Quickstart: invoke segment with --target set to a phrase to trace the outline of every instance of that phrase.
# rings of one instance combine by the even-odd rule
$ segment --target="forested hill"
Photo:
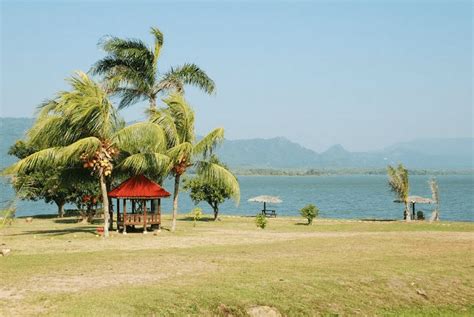
[[[379,151],[365,152],[349,152],[340,145],[335,145],[323,152],[317,153],[283,137],[277,137],[269,139],[226,140],[217,151],[222,160],[232,167],[237,168],[263,168],[286,169],[319,168],[379,168],[384,167],[388,164],[395,164],[401,162],[411,169],[473,169],[473,160],[474,138],[438,139],[422,139],[393,145]],[[0,166],[4,167],[12,163],[15,159],[7,155],[9,146],[22,137],[24,133],[33,123],[33,118],[0,118],[0,155],[1,160]]]

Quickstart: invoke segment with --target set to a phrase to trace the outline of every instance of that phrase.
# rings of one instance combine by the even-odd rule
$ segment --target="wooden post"
[[[126,198],[124,198],[123,201],[123,234],[127,234],[126,229]]]
[[[143,200],[144,219],[144,224],[143,233],[146,234],[147,232],[147,209],[146,204],[147,200]]]
[[[110,231],[113,230],[113,203],[112,198],[107,199],[109,200],[109,222],[108,226]]]
[[[158,199],[158,203],[157,210],[159,223],[158,225],[158,229],[160,229],[161,225],[161,199]]]
[[[117,216],[116,220],[117,232],[119,231],[119,227],[120,211],[120,200],[119,198],[115,199],[117,200]]]

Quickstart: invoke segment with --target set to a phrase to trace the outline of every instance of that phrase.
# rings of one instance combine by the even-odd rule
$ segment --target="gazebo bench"
[[[277,215],[275,210],[263,209],[262,212],[263,215],[270,217],[276,217]]]

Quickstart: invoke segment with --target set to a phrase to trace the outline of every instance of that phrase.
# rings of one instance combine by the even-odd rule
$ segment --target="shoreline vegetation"
[[[208,213],[196,221],[187,215],[178,216],[177,232],[171,233],[172,217],[168,214],[163,217],[163,230],[145,235],[140,231],[126,236],[111,230],[109,239],[102,239],[97,232],[104,220],[95,218],[92,224],[77,223],[75,218],[18,218],[0,232],[1,247],[11,249],[10,256],[1,257],[0,315],[45,316],[163,315],[196,316],[260,316],[255,311],[273,312],[277,316],[350,315],[387,316],[407,315],[428,316],[467,316],[473,314],[474,278],[471,253],[474,224],[445,222],[359,221],[316,218],[311,226],[303,217],[282,217],[269,219],[265,230],[257,228],[252,217],[235,217],[221,216],[221,221],[214,222]]]
[[[387,168],[332,168],[330,169],[326,168],[318,169],[314,168],[304,169],[287,169],[265,168],[237,168],[232,169],[237,176],[321,176],[344,175],[387,175]],[[408,171],[410,175],[428,175],[432,176],[453,175],[474,175],[474,169],[464,169],[460,170],[456,169],[409,169]]]

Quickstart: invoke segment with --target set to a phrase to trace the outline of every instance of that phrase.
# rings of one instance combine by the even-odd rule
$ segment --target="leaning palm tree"
[[[440,215],[439,206],[440,203],[439,198],[439,189],[438,184],[435,178],[433,178],[428,181],[430,188],[432,192],[432,198],[435,204],[435,209],[430,219],[430,221],[439,221],[439,213]]]
[[[411,220],[409,209],[408,194],[409,196],[409,184],[408,171],[401,163],[396,167],[388,166],[387,169],[389,179],[388,181],[391,191],[395,193],[399,201],[404,203],[405,207],[404,212],[404,217],[407,221]]]
[[[91,70],[94,74],[103,75],[110,90],[121,97],[119,109],[126,107],[142,100],[147,100],[151,109],[156,107],[157,96],[161,93],[175,91],[183,93],[185,84],[195,86],[209,94],[214,91],[215,85],[208,75],[195,64],[185,64],[181,66],[175,67],[164,73],[158,72],[158,61],[163,44],[163,35],[159,29],[151,27],[151,33],[154,38],[154,47],[149,47],[139,39],[123,39],[116,37],[108,37],[99,44],[108,55],[94,64]]]
[[[86,74],[80,72],[69,80],[73,89],[69,91],[61,92],[57,98],[44,104],[41,108],[35,124],[28,134],[30,142],[43,149],[19,161],[5,171],[10,174],[23,173],[39,168],[56,164],[62,166],[76,166],[79,162],[83,162],[83,167],[90,169],[92,174],[98,177],[102,199],[104,218],[104,236],[108,237],[109,219],[109,204],[107,192],[106,178],[111,176],[114,161],[118,156],[120,148],[131,148],[137,135],[154,140],[155,147],[165,146],[164,132],[158,125],[149,123],[137,124],[124,128],[124,124],[109,99],[105,90],[98,84],[89,78]]]
[[[112,162],[115,155],[118,151],[111,143],[111,138],[114,132],[119,129],[121,123],[114,108],[108,99],[105,91],[84,73],[79,73],[70,79],[71,90],[59,93],[56,99],[47,102],[41,108],[37,120],[28,135],[31,143],[43,149],[21,160],[12,166],[8,171],[16,173],[26,172],[42,166],[50,166],[54,164],[62,166],[68,166],[76,164],[82,160],[85,168],[91,168],[98,177],[101,191],[104,216],[104,236],[108,236],[109,204],[107,196],[106,177],[110,175],[113,167]]]
[[[210,160],[210,156],[215,148],[224,138],[224,130],[220,128],[215,129],[199,141],[196,141],[194,126],[194,112],[180,93],[175,93],[163,100],[166,106],[165,108],[150,111],[150,121],[160,125],[164,130],[167,136],[168,148],[167,155],[171,161],[171,174],[174,178],[173,210],[172,217],[172,231],[176,230],[176,221],[178,210],[178,201],[180,181],[182,175],[191,167],[195,168],[199,175],[205,179],[212,181],[227,187],[232,193],[232,197],[237,203],[240,199],[240,189],[239,184],[235,176],[224,167]]]

